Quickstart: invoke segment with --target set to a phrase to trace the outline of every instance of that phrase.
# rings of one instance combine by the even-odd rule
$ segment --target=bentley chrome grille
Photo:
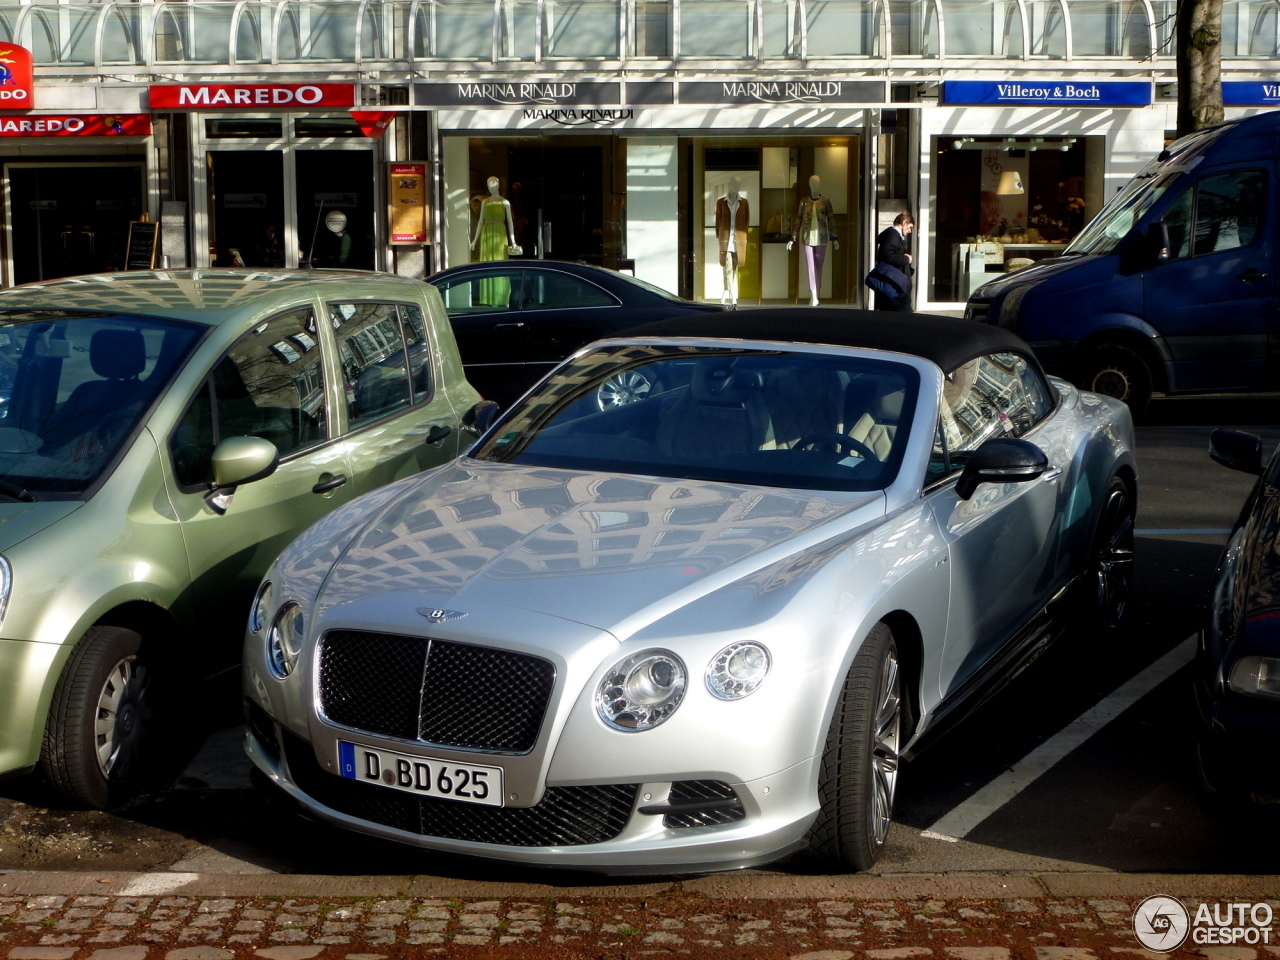
[[[320,708],[329,721],[366,732],[466,749],[526,752],[534,746],[552,694],[556,666],[543,658],[482,646],[428,638],[348,630],[329,631],[321,640],[319,688]]]

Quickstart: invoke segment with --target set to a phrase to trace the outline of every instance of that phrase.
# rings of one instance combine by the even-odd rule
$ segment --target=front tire
[[[818,784],[819,814],[808,835],[808,850],[817,857],[860,871],[870,869],[884,852],[892,816],[903,730],[901,673],[894,636],[887,625],[880,623],[871,631],[850,668],[836,706],[823,755]]]
[[[1090,626],[1110,631],[1119,626],[1127,610],[1132,587],[1135,522],[1136,506],[1131,488],[1117,475],[1112,479],[1105,495],[1091,546],[1088,576],[1094,600]]]
[[[53,789],[73,803],[100,810],[126,800],[136,788],[144,769],[140,759],[152,728],[151,669],[141,654],[141,638],[137,633],[120,627],[94,626],[81,639],[55,689],[42,745],[39,768]]]
[[[1089,349],[1078,363],[1075,382],[1081,389],[1115,398],[1125,402],[1135,416],[1143,411],[1150,401],[1153,388],[1153,376],[1145,361],[1131,348],[1119,344],[1106,344]]]

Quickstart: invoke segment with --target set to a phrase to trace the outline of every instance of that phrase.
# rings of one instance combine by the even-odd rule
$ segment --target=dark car
[[[1273,759],[1280,742],[1280,460],[1279,449],[1264,467],[1259,437],[1233,430],[1215,430],[1209,453],[1219,463],[1259,477],[1235,526],[1217,570],[1210,599],[1208,619],[1199,640],[1194,686],[1198,711],[1196,754],[1202,785],[1214,799],[1237,801],[1253,796],[1280,797],[1280,771]]]
[[[654,285],[608,269],[568,262],[512,260],[474,263],[448,269],[428,278],[444,298],[468,379],[486,397],[507,408],[547,372],[581,346],[641,324],[688,314],[723,310],[723,306],[685,301]],[[645,397],[654,386],[638,374],[605,384],[598,393],[601,408]]]

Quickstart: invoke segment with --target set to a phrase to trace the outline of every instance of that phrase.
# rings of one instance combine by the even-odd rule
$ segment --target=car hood
[[[19,502],[0,502],[0,552],[8,549],[37,533],[83,506],[83,502],[78,500],[61,500],[31,503]]]
[[[613,632],[620,639],[671,611],[780,559],[884,515],[883,493],[823,493],[690,480],[650,478],[462,460],[431,474],[381,511],[338,561],[321,594],[320,608],[331,611],[345,602],[410,591],[427,606],[465,611],[468,602],[533,611]]]
[[[1030,266],[1003,274],[975,290],[973,296],[979,299],[990,299],[1017,288],[1036,284],[1050,278],[1069,271],[1077,270],[1086,258],[1078,256],[1064,257],[1060,256],[1037,261]]]

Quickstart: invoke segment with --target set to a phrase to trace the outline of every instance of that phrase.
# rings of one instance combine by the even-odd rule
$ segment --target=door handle
[[[1055,466],[1050,466],[1042,476],[1043,481],[1052,483],[1057,481],[1062,475],[1063,471],[1059,468]]]
[[[516,330],[524,328],[525,324],[522,322],[514,322],[510,323],[496,324],[494,330]]]
[[[1269,273],[1259,271],[1254,268],[1249,268],[1237,276],[1238,279],[1248,283],[1253,283],[1268,277]]]
[[[341,474],[332,475],[327,479],[323,479],[317,482],[312,488],[312,492],[317,494],[324,493],[337,488],[346,483],[348,479],[346,475]]]
[[[447,438],[452,432],[452,428],[447,425],[436,424],[432,425],[425,439],[425,444],[430,445],[435,444]]]

